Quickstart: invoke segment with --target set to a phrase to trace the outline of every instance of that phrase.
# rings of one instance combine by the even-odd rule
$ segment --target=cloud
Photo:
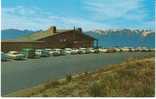
[[[156,20],[153,19],[152,21],[146,19],[151,19],[149,13],[150,12],[145,9],[145,5],[141,2],[145,0],[81,0],[82,5],[81,6],[81,12],[78,13],[82,14],[78,16],[70,15],[66,15],[66,14],[63,16],[58,13],[53,13],[53,11],[49,10],[42,9],[36,6],[26,7],[28,6],[17,6],[2,8],[2,29],[10,28],[27,29],[37,30],[40,29],[45,29],[49,27],[51,25],[56,25],[57,27],[64,28],[71,28],[75,26],[84,28],[86,30],[98,29],[119,28],[132,28],[130,27],[136,28],[140,27],[141,28],[154,28],[154,24],[152,23]],[[146,9],[149,6],[146,5]]]
[[[84,4],[84,8],[89,14],[90,12],[90,19],[91,19],[97,22],[103,23],[109,25],[113,27],[126,28],[124,27],[132,28],[130,27],[137,28],[148,28],[153,29],[154,27],[154,26],[153,22],[150,22],[150,20],[146,20],[150,17],[153,17],[150,14],[152,13],[148,13],[147,9],[150,5],[147,6],[147,4],[143,3],[145,0],[85,0]],[[155,7],[149,7],[151,8],[150,10]]]
[[[30,29],[34,28],[37,29],[35,28],[41,25],[35,20],[39,17],[36,15],[38,15],[39,12],[41,12],[41,10],[35,7],[31,7],[31,8],[21,6],[18,6],[14,7],[2,8],[2,29],[9,28],[13,28],[26,29]],[[47,13],[43,13],[39,14],[44,16]],[[40,17],[41,17],[40,15],[39,18]]]
[[[105,28],[109,27],[105,25],[97,22],[95,21],[87,20],[82,18],[72,17],[67,17],[59,16],[50,12],[47,12],[38,8],[34,7],[30,8],[29,6],[29,8],[21,6],[16,6],[18,7],[10,8],[2,8],[2,29],[10,28],[27,29],[35,30],[42,29],[47,29],[49,26],[54,25],[58,26],[59,27],[66,28],[70,28],[75,26],[78,27],[82,27],[86,29],[84,30],[91,29],[101,28]]]
[[[93,19],[98,20],[109,20],[113,19],[122,18],[122,17],[130,19],[131,17],[131,19],[135,19],[137,17],[142,18],[143,15],[144,17],[144,13],[141,8],[142,8],[142,5],[140,4],[141,0],[86,0],[85,3],[85,9],[89,11],[93,15]]]

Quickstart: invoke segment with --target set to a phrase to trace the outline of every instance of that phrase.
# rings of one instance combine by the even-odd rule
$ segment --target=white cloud
[[[56,25],[57,27],[64,28],[71,28],[74,26],[81,27],[87,30],[98,29],[118,28],[137,27],[145,27],[150,28],[148,27],[153,27],[153,22],[143,20],[145,18],[147,13],[143,12],[145,11],[142,4],[141,3],[142,0],[83,0],[84,4],[83,6],[82,4],[82,8],[87,14],[82,13],[85,15],[88,15],[87,18],[81,17],[80,16],[76,17],[72,17],[68,16],[68,17],[63,16],[59,16],[59,15],[50,11],[46,11],[37,7],[15,6],[17,7],[2,8],[2,29],[10,28],[27,29],[37,30],[40,29],[45,29],[49,27],[51,25]]]
[[[142,0],[85,0],[85,6],[84,8],[91,13],[92,13],[92,17],[94,20],[98,20],[102,21],[115,19],[120,18],[124,17],[122,18],[135,19],[142,19],[145,13],[144,13],[142,9],[142,5],[140,4]]]
[[[54,25],[55,25],[62,28],[73,28],[74,26],[78,27],[82,27],[86,29],[84,30],[90,29],[103,28],[107,28],[109,27],[105,25],[94,21],[88,20],[82,18],[70,17],[56,16],[58,15],[48,12],[44,11],[38,8],[32,7],[34,8],[29,8],[21,6],[16,6],[18,7],[10,8],[3,8],[2,13],[2,29],[10,28],[27,29],[37,30],[40,29],[47,29],[49,26]]]

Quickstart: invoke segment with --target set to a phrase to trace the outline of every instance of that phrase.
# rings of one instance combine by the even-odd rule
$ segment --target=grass
[[[121,64],[107,66],[106,68],[102,68],[97,70],[94,72],[85,72],[76,76],[72,76],[71,74],[66,75],[66,78],[62,80],[54,81],[49,81],[33,88],[29,88],[24,90],[9,94],[8,96],[28,96],[49,97],[51,96],[56,97],[61,97],[63,96],[68,97],[66,96],[85,97],[121,97],[125,96],[132,97],[154,97],[155,95],[155,65],[154,58],[145,58],[147,59],[137,60],[128,60],[125,62]]]

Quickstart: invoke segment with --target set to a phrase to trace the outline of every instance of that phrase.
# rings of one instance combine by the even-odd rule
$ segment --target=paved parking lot
[[[2,62],[2,69],[1,67],[2,73],[1,72],[2,80],[2,90],[1,88],[2,95],[24,88],[30,87],[48,80],[49,79],[56,79],[63,78],[66,74],[71,73],[75,73],[87,71],[92,71],[101,67],[105,66],[109,64],[115,64],[120,63],[127,59],[131,57],[141,57],[153,52],[122,52],[120,53],[109,53],[93,54],[75,55],[71,55],[55,57],[49,57],[37,59],[30,59],[22,61],[14,61]]]

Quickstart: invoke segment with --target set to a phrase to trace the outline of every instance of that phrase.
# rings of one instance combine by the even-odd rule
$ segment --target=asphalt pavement
[[[1,80],[2,78],[1,85],[2,83],[1,90],[1,94],[3,95],[25,88],[31,87],[44,82],[50,79],[54,79],[52,80],[59,79],[65,77],[66,74],[71,73],[76,73],[88,71],[93,71],[96,69],[112,64],[117,64],[122,62],[126,60],[131,57],[139,57],[141,58],[146,55],[150,53],[151,52],[123,52],[119,53],[112,53],[92,54],[76,55],[72,55],[53,57],[48,57],[37,59],[31,59],[20,61],[16,61],[14,60],[6,62],[2,62],[1,65]]]

